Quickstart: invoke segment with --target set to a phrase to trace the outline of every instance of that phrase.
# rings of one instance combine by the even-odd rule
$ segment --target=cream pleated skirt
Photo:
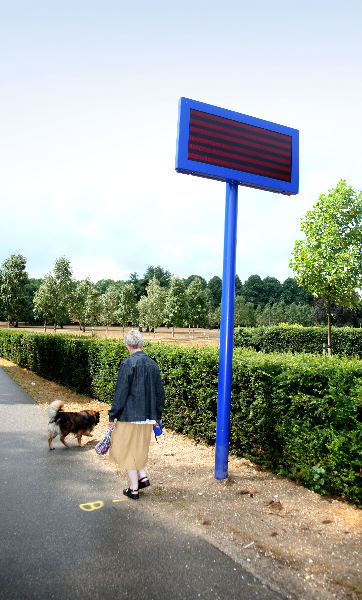
[[[111,436],[111,446],[109,452],[109,459],[113,462],[121,469],[132,470],[139,470],[144,468],[147,462],[152,429],[152,424],[138,424],[127,422],[117,422],[114,430]]]

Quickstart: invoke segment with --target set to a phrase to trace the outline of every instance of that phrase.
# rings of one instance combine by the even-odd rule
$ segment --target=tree
[[[256,321],[257,325],[265,326],[276,325],[283,323],[287,323],[291,325],[296,324],[303,326],[312,326],[315,322],[315,308],[308,305],[286,304],[283,299],[280,302],[272,304],[267,304],[264,308],[256,312]]]
[[[26,321],[33,322],[35,319],[33,309],[33,302],[35,293],[39,288],[42,282],[42,279],[29,278],[28,282],[25,286],[24,291],[27,298],[27,303],[25,319]]]
[[[101,303],[101,308],[100,319],[102,324],[106,326],[106,338],[108,334],[108,327],[116,322],[117,320],[119,305],[119,291],[115,284],[111,284],[107,289],[105,293],[101,295],[100,301]]]
[[[42,319],[44,324],[44,332],[47,328],[47,324],[53,319],[56,309],[54,305],[55,291],[56,293],[54,279],[51,274],[47,274],[38,289],[34,294],[33,305],[34,316],[39,319]]]
[[[316,297],[323,297],[327,308],[328,330],[328,353],[332,354],[331,327],[332,304],[339,305],[347,309],[360,305],[360,299],[356,290],[361,287],[362,236],[361,222],[362,218],[362,192],[356,193],[353,188],[347,185],[345,180],[340,180],[335,189],[329,190],[327,195],[322,194],[312,210],[307,212],[302,221],[301,229],[306,236],[306,240],[296,241],[290,264],[296,276],[297,282],[306,288]]]
[[[137,306],[137,302],[135,290],[134,285],[130,283],[123,285],[120,291],[119,298],[119,305],[118,309],[117,314],[118,319],[123,328],[123,335],[124,333],[124,329],[126,325],[130,324],[132,325],[136,323],[138,315]]]
[[[212,277],[207,284],[207,288],[211,293],[213,306],[214,308],[218,307],[221,302],[222,292],[222,281],[220,277],[216,276]]]
[[[153,329],[155,334],[156,328],[163,322],[165,310],[166,291],[161,286],[159,282],[155,277],[149,283],[146,289],[146,295],[141,298],[137,305],[140,317],[140,324]]]
[[[291,305],[287,305],[286,310],[287,314],[287,318],[286,322],[290,324],[299,324],[303,326],[307,327],[315,325],[316,321],[316,311],[315,307],[308,304],[298,304],[292,303]]]
[[[134,287],[135,292],[136,296],[136,298],[138,301],[145,292],[145,288],[144,290],[143,286],[141,278],[140,280],[137,273],[133,272],[130,276],[128,283],[133,285]]]
[[[313,307],[315,302],[315,297],[314,299],[313,294],[304,287],[300,286],[298,286],[297,296],[295,300],[296,304],[305,304],[309,305]]]
[[[142,327],[146,327],[144,328],[150,327],[149,322],[150,324],[149,309],[149,304],[147,296],[146,295],[141,297],[137,304],[137,308],[139,317],[139,325]]]
[[[149,265],[141,280],[135,272],[130,275],[129,283],[132,283],[134,286],[137,299],[139,299],[146,294],[146,290],[151,280],[155,278],[159,283],[162,288],[168,289],[170,285],[172,276],[170,272],[164,269],[160,266],[155,267],[151,265],[150,267]]]
[[[216,329],[220,328],[221,314],[221,303],[219,306],[215,308],[211,307],[211,308],[208,313],[207,319],[208,323],[208,327],[212,329]]]
[[[190,275],[185,281],[185,282],[187,289],[194,280],[198,280],[200,281],[202,285],[202,289],[206,289],[207,285],[207,284],[206,280],[202,277],[198,275]]]
[[[166,297],[165,308],[165,321],[168,326],[172,325],[172,337],[174,337],[174,327],[182,327],[185,325],[187,317],[187,306],[186,287],[184,281],[176,277],[172,279],[171,284]]]
[[[332,311],[333,321],[335,326],[362,327],[362,306],[353,310],[345,309],[340,306],[333,305],[331,311]],[[327,324],[327,310],[323,298],[319,298],[315,301],[316,323],[319,324]]]
[[[293,302],[297,304],[309,304],[310,306],[314,306],[314,298],[312,294],[307,290],[303,287],[298,284],[295,278],[290,277],[285,280],[281,286],[281,293],[280,300],[282,300],[287,304],[292,304]]]
[[[204,323],[204,327],[211,328],[218,327],[219,323],[218,307],[220,306],[220,318],[221,316],[221,303],[216,308],[214,305],[214,301],[210,290],[208,287],[204,290],[206,301],[206,313]]]
[[[79,323],[79,329],[83,329],[83,333],[85,331],[86,319],[86,307],[85,309],[86,300],[90,286],[93,285],[87,278],[86,280],[78,281],[75,284],[71,307],[71,320]]]
[[[0,321],[5,320],[5,311],[1,294],[1,279],[2,275],[1,270],[0,268]]]
[[[243,286],[239,276],[236,273],[235,278],[235,296],[241,296],[242,294],[242,292]]]
[[[278,279],[274,277],[267,277],[263,279],[264,303],[274,303],[279,301],[281,296],[282,290],[282,286]]]
[[[256,324],[256,319],[254,305],[250,302],[245,302],[245,299],[241,296],[236,296],[235,300],[234,311],[234,326],[254,327]]]
[[[281,302],[272,304],[270,303],[266,304],[264,308],[258,313],[256,317],[257,325],[261,325],[265,326],[276,325],[280,323],[284,323],[288,322],[287,320],[286,305],[282,300]]]
[[[282,287],[281,298],[286,304],[290,304],[296,301],[298,294],[299,287],[297,282],[295,278],[289,277],[283,282]]]
[[[212,328],[220,328],[221,320],[221,304],[209,315],[209,319],[210,321],[209,326]]]
[[[153,266],[149,266],[144,274],[141,284],[143,287],[143,292],[144,294],[147,287],[152,279],[156,279],[159,283],[162,288],[168,289],[170,285],[172,277],[170,271],[164,269],[159,265],[155,267]]]
[[[72,301],[73,290],[72,271],[70,261],[64,257],[60,257],[55,263],[53,273],[46,275],[38,290],[34,295],[34,315],[44,320],[44,326],[45,330],[48,322],[53,321],[55,332],[58,324],[62,325],[69,320]]]
[[[242,294],[246,302],[251,302],[255,308],[259,305],[264,306],[265,304],[264,289],[263,282],[259,275],[251,275],[245,282],[243,286],[243,290]]]
[[[194,328],[196,326],[204,326],[206,322],[208,310],[208,299],[201,278],[196,277],[190,284],[186,291],[188,308],[188,315],[187,315],[189,324]]]
[[[12,254],[3,262],[2,267],[0,281],[0,292],[2,309],[6,316],[8,321],[8,327],[12,321],[17,325],[19,320],[25,317],[27,306],[27,299],[25,287],[28,282],[28,276],[26,270],[26,259],[20,254]]]
[[[73,289],[72,271],[70,262],[66,257],[62,257],[55,261],[53,274],[55,285],[56,307],[56,311],[54,317],[54,327],[55,329],[58,322],[61,326],[69,320]]]
[[[89,279],[76,282],[72,300],[71,312],[72,314],[72,320],[79,321],[79,328],[82,328],[84,333],[86,324],[95,325],[98,321],[101,310],[100,294],[97,288]]]

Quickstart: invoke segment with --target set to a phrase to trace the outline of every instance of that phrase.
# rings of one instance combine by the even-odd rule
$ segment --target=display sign
[[[176,164],[176,171],[224,181],[233,181],[243,185],[286,194],[297,194],[299,182],[299,134],[298,130],[232,111],[184,98],[180,98]]]
[[[215,453],[215,478],[219,480],[225,479],[228,474],[228,460],[230,425],[235,285],[235,270],[237,227],[238,185],[291,195],[298,193],[299,179],[299,134],[298,130],[232,111],[181,97],[179,107],[179,117],[176,162],[176,171],[183,173],[196,175],[226,182],[224,245],[220,333],[219,369]]]

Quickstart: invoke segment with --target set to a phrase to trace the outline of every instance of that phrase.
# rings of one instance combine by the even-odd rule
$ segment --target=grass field
[[[160,327],[154,333],[150,332],[143,332],[145,341],[154,342],[161,342],[173,344],[175,343],[184,345],[199,346],[218,346],[220,333],[219,329],[183,328],[174,328],[174,337],[172,328]],[[56,333],[59,334],[69,333],[85,337],[93,335],[98,338],[123,339],[125,333],[132,328],[112,327],[107,328],[99,326],[92,328],[87,326],[85,332],[81,331],[78,325],[68,325],[61,328],[57,328]],[[42,333],[44,330],[42,326],[31,326],[20,323],[16,330]],[[0,328],[7,329],[8,325],[7,322],[0,322]],[[48,326],[46,333],[54,333],[53,326]]]

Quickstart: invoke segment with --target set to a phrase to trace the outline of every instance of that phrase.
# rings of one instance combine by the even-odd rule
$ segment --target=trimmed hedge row
[[[322,354],[323,350],[323,344],[327,344],[327,327],[319,327],[272,326],[268,327],[259,327],[251,328],[239,327],[234,330],[234,347],[253,348],[258,351],[269,353],[274,352],[311,353],[318,354]],[[332,328],[332,352],[336,355],[362,358],[362,329],[343,327],[339,328]]]
[[[43,377],[57,382],[80,393],[87,395],[92,395],[92,382],[89,370],[90,364],[89,358],[92,344],[88,338],[81,339],[71,335],[41,334],[0,330],[0,355],[14,362],[20,366],[31,370]]]
[[[359,472],[361,461],[361,429],[357,411],[362,399],[362,363],[356,359],[303,355],[258,353],[252,350],[238,349],[234,351],[231,409],[230,450],[276,472],[301,481],[304,485],[319,492],[335,494],[357,503],[361,502]],[[37,334],[2,330],[0,334],[0,355],[77,391],[110,403],[112,399],[119,363],[128,353],[123,343],[115,340],[96,340],[60,334]],[[163,418],[168,427],[210,444],[215,443],[218,367],[218,350],[214,348],[194,348],[172,347],[161,344],[146,344],[145,350],[160,366],[166,391],[166,405]]]

